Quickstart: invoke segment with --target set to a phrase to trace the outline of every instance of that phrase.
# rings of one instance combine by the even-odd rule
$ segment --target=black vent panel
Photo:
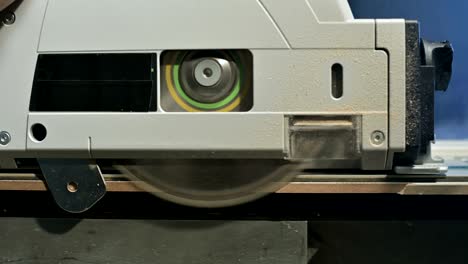
[[[156,111],[156,84],[156,54],[43,54],[38,57],[30,104],[30,111],[65,112],[143,112]]]

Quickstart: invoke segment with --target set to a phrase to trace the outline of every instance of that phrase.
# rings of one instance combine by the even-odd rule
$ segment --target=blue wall
[[[454,71],[451,86],[446,93],[437,92],[436,97],[436,135],[438,139],[468,139],[468,21],[468,0],[348,0],[356,18],[401,18],[419,20],[421,23],[421,36],[426,39],[431,40],[450,40],[454,46],[455,52]]]

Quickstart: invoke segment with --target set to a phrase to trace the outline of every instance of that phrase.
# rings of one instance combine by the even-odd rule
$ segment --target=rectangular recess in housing
[[[359,158],[361,154],[360,145],[359,143],[361,122],[360,117],[356,116],[291,116],[289,119],[289,159],[316,160],[355,160]]]
[[[252,109],[254,100],[253,97],[253,57],[251,51],[247,50],[168,50],[161,53],[161,88],[160,92],[161,102],[161,108],[168,112],[247,112]]]
[[[30,105],[30,111],[67,112],[143,112],[156,111],[157,107],[156,54],[151,53],[119,54],[91,54],[41,54],[38,58],[32,90]]]

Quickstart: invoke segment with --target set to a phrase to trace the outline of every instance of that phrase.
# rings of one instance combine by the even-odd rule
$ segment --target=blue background
[[[450,40],[454,46],[455,52],[454,70],[451,85],[448,91],[444,93],[440,92],[436,92],[436,137],[439,139],[468,139],[468,66],[465,64],[468,63],[468,0],[349,0],[351,7],[356,18],[401,18],[417,20],[421,21],[421,35],[424,39],[440,41],[445,40]]]

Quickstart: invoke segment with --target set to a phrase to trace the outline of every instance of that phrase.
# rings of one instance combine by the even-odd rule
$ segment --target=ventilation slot
[[[340,99],[343,95],[343,69],[342,65],[337,63],[332,66],[332,96],[336,99]]]
[[[30,105],[30,111],[73,112],[141,112],[156,111],[156,54],[43,54],[38,57]]]

